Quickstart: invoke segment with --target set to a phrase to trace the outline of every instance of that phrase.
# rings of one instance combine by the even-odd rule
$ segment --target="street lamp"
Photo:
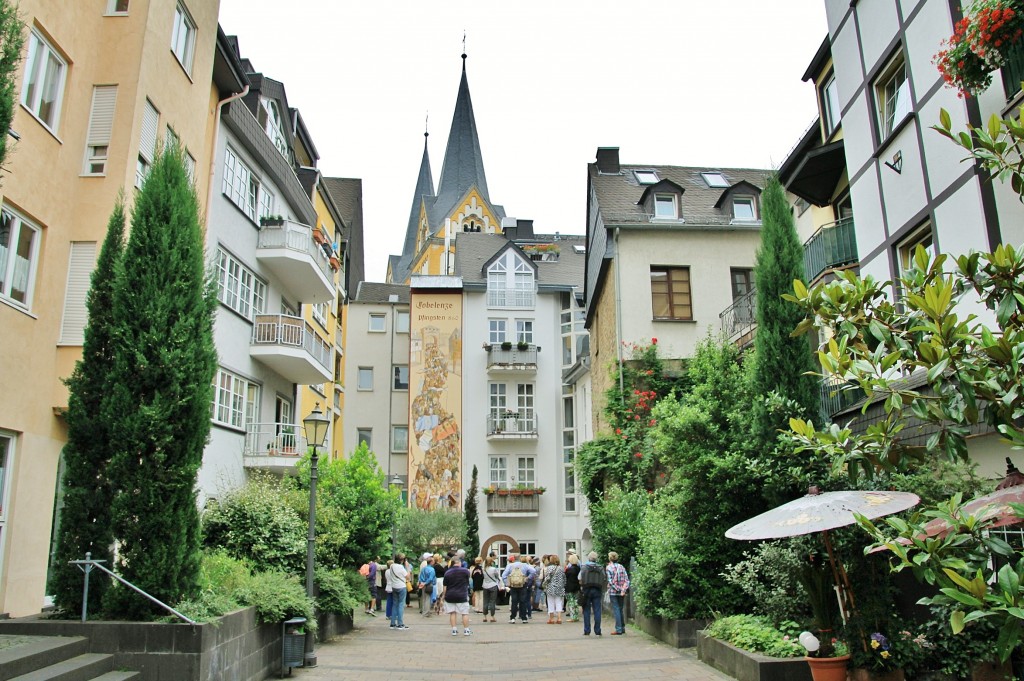
[[[312,447],[310,474],[309,504],[306,567],[306,593],[309,598],[314,598],[315,518],[318,457],[318,448],[324,445],[331,421],[322,412],[317,401],[314,409],[303,421],[307,444]],[[317,667],[317,660],[314,648],[314,634],[307,622],[303,667]]]
[[[393,559],[396,554],[396,543],[397,521],[397,515],[393,517],[392,528],[392,548],[391,555]],[[403,481],[397,473],[389,480],[389,486],[393,489],[400,489]]]

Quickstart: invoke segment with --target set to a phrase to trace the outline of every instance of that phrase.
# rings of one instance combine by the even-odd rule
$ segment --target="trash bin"
[[[296,617],[282,622],[282,661],[280,675],[283,679],[286,669],[290,677],[292,667],[302,667],[304,660],[304,654],[306,631],[306,618]]]

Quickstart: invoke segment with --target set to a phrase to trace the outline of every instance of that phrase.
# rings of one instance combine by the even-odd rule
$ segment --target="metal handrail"
[[[732,339],[737,336],[741,336],[751,330],[756,324],[756,288],[752,288],[748,292],[735,299],[733,303],[719,314],[722,331],[728,338]]]
[[[198,623],[134,585],[102,565],[105,560],[91,560],[91,552],[87,552],[85,560],[77,560],[69,561],[69,564],[78,566],[85,574],[83,593],[82,612],[81,620],[84,624],[87,620],[89,581],[91,570],[98,568],[129,588],[188,623],[194,625]]]
[[[823,273],[830,269],[856,263],[859,259],[853,218],[847,218],[824,225],[804,243],[805,276],[808,282],[812,282]]]

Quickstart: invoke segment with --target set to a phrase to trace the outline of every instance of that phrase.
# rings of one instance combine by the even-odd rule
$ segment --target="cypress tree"
[[[94,559],[110,561],[113,539],[110,523],[111,494],[107,472],[111,452],[109,443],[117,437],[101,414],[102,400],[109,390],[109,377],[113,363],[112,324],[112,303],[115,278],[124,248],[125,216],[123,195],[118,198],[108,223],[107,233],[94,270],[86,302],[88,322],[84,332],[83,353],[66,385],[69,389],[67,414],[68,440],[63,452],[64,468],[62,481],[63,499],[49,590],[59,608],[70,615],[81,611],[83,574],[68,564],[68,560],[83,559],[89,551]],[[98,570],[90,577],[89,612],[97,612],[109,580]]]
[[[22,49],[24,44],[23,23],[17,15],[17,6],[6,0],[0,0],[0,132],[0,168],[4,167],[8,152],[9,130],[13,118],[18,84],[16,80],[18,67],[22,57]]]
[[[775,175],[768,178],[761,196],[761,243],[757,252],[754,270],[757,294],[756,309],[757,324],[753,378],[753,394],[763,397],[774,391],[783,399],[794,401],[805,414],[815,418],[818,412],[819,396],[817,379],[804,373],[815,369],[814,358],[806,337],[790,337],[791,333],[803,318],[803,313],[797,306],[782,299],[781,295],[792,292],[793,280],[805,280],[803,247],[797,235],[791,209],[786,200],[784,190]],[[752,423],[754,445],[763,453],[772,450],[780,429],[788,429],[788,417],[795,415],[787,410],[771,410],[762,400],[756,400]]]
[[[186,172],[180,148],[168,148],[158,154],[132,210],[132,227],[114,292],[113,308],[116,352],[104,412],[112,427],[110,476],[113,487],[112,525],[118,544],[117,570],[124,578],[167,604],[196,595],[199,566],[199,522],[195,486],[210,428],[210,407],[217,357],[212,336],[216,299],[213,279],[206,274],[198,198]],[[126,588],[109,589],[104,603],[111,614],[142,619],[160,610]]]
[[[477,466],[473,465],[471,483],[464,505],[464,513],[466,528],[466,550],[469,557],[480,555],[481,550],[479,534],[479,520],[477,500],[478,478]]]

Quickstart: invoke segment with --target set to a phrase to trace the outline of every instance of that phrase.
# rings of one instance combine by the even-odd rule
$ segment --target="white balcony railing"
[[[301,424],[275,422],[271,423],[257,423],[249,424],[246,433],[244,455],[249,456],[301,456],[306,450],[307,445]]]
[[[327,369],[330,369],[331,351],[331,346],[317,335],[310,324],[301,318],[283,315],[256,315],[252,343],[256,345],[278,345],[304,349],[318,364]]]
[[[285,219],[281,225],[263,225],[259,232],[257,247],[261,249],[286,249],[310,255],[322,273],[329,279],[333,280],[333,275],[328,254],[323,246],[314,240],[312,228],[307,225]]]
[[[532,412],[519,412],[518,416],[514,417],[493,413],[487,415],[487,435],[496,437],[527,438],[537,436],[537,415]]]

